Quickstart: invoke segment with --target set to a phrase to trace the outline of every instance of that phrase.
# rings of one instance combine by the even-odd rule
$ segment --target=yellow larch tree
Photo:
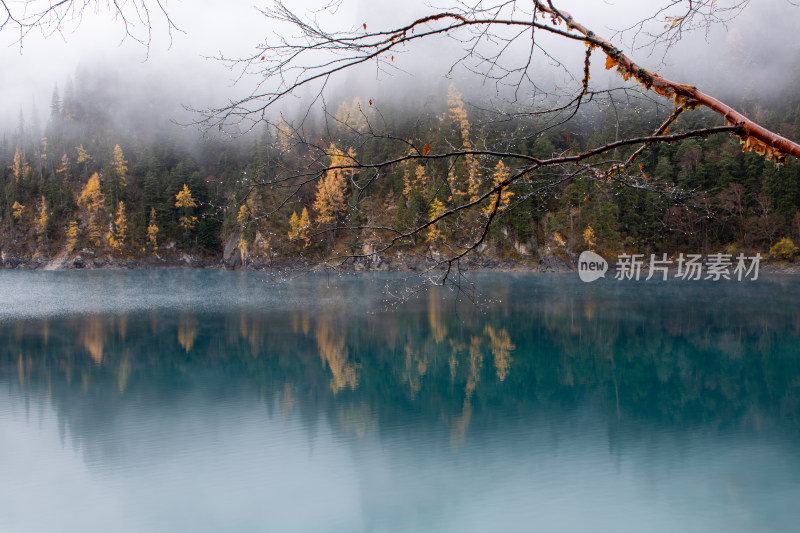
[[[91,160],[92,158],[84,148],[82,144],[76,147],[77,155],[77,164],[85,163]]]
[[[110,170],[107,174],[105,181],[105,189],[110,198],[112,205],[116,204],[123,195],[123,190],[127,187],[126,174],[128,169],[127,164],[119,144],[114,146]]]
[[[428,199],[429,191],[432,180],[427,174],[425,166],[417,164],[415,165],[409,161],[404,170],[404,185],[403,194],[407,202],[411,199],[412,191],[416,190],[423,198]]]
[[[113,231],[108,233],[108,241],[111,247],[116,251],[122,251],[125,246],[125,242],[127,235],[127,217],[125,211],[125,205],[123,201],[119,201],[118,206],[113,223]]]
[[[415,172],[415,180],[424,196],[427,196],[429,193],[429,189],[432,181],[428,175],[427,175],[425,167],[422,165],[416,165]]]
[[[176,194],[176,201],[175,206],[184,210],[184,215],[180,217],[179,222],[180,226],[186,231],[191,229],[197,224],[197,217],[191,215],[191,209],[198,206],[193,198],[190,190],[185,183],[182,190]]]
[[[237,221],[242,229],[237,246],[240,250],[242,257],[247,258],[249,254],[249,249],[245,229],[249,220],[250,210],[247,204],[242,204],[239,209],[237,215]]]
[[[12,206],[12,215],[15,220],[20,221],[24,213],[25,206],[21,204],[17,201],[15,201]]]
[[[583,238],[585,242],[590,249],[593,249],[596,245],[596,236],[594,231],[591,225],[588,225],[583,233]]]
[[[156,216],[155,209],[151,208],[149,223],[147,229],[147,233],[148,245],[150,246],[152,253],[156,252],[158,248],[157,238],[158,238],[159,229],[156,222]]]
[[[104,201],[104,197],[100,187],[100,181],[98,173],[96,171],[90,178],[87,183],[83,188],[79,196],[78,201],[79,206],[83,207],[91,211],[97,211],[103,208]]]
[[[338,108],[334,116],[337,124],[337,129],[346,133],[362,133],[367,130],[368,125],[366,112],[364,110],[360,99],[357,95],[349,105],[347,101],[343,101]]]
[[[66,245],[68,253],[71,253],[74,249],[77,243],[79,232],[78,224],[76,220],[71,220],[68,227],[67,232],[67,243]]]
[[[501,159],[495,167],[493,175],[493,186],[496,187],[508,179],[510,173],[509,169]],[[500,204],[498,207],[498,212],[505,210],[509,205],[514,193],[506,187],[500,191]],[[489,215],[492,211],[497,200],[497,192],[489,197],[490,201],[482,210],[485,215]]]
[[[462,140],[462,144],[461,149],[467,151],[472,150],[472,145],[470,139],[471,127],[464,104],[461,93],[457,90],[454,84],[451,84],[448,90],[448,107],[451,118],[455,121],[459,128]],[[448,176],[454,196],[466,195],[471,202],[477,199],[480,187],[480,179],[478,175],[478,162],[474,155],[468,153],[464,158],[466,173],[467,190],[463,192],[458,181],[458,177],[454,172]]]
[[[298,237],[303,240],[306,247],[309,243],[310,238],[309,234],[311,226],[308,210],[305,206],[301,213],[299,224],[299,228]]]
[[[237,217],[237,221],[241,226],[245,226],[249,218],[250,212],[249,208],[246,204],[242,204],[238,211]]]
[[[16,182],[27,177],[30,171],[30,167],[25,157],[24,152],[21,146],[17,146],[13,160],[12,171]]]
[[[239,249],[242,259],[243,263],[246,263],[249,256],[249,247],[244,233],[242,233],[237,244],[237,248]]]
[[[183,189],[176,194],[176,201],[175,206],[181,208],[185,208],[196,207],[197,204],[193,198],[190,190],[186,184],[183,184]]]
[[[290,228],[288,234],[289,239],[292,241],[298,240],[303,242],[303,247],[309,246],[310,238],[309,234],[310,228],[310,221],[308,211],[308,209],[304,207],[299,218],[295,212],[293,212],[290,221]]]
[[[104,197],[100,185],[99,175],[96,171],[90,178],[82,190],[77,202],[80,207],[88,212],[88,233],[89,239],[92,245],[98,246],[102,244],[103,231],[102,230],[102,214],[104,210]]]
[[[434,243],[441,240],[443,236],[441,229],[443,222],[439,221],[430,226],[429,230],[426,236],[426,242]],[[429,214],[429,220],[433,220],[445,213],[446,209],[445,205],[436,197],[431,203]]]
[[[403,164],[403,180],[404,182],[403,195],[407,203],[411,200],[412,192],[417,191],[423,198],[427,195],[431,181],[426,172],[425,166],[419,164],[415,164],[412,159],[408,159]],[[414,148],[408,150],[408,155],[412,156],[418,153]]]
[[[290,152],[293,144],[293,133],[291,128],[282,115],[281,118],[275,126],[277,142],[277,146],[282,153]]]
[[[331,158],[330,169],[325,172],[318,184],[314,208],[317,213],[317,221],[320,225],[327,224],[335,224],[339,214],[346,210],[347,206],[346,200],[347,192],[347,178],[353,175],[353,169],[343,168],[353,164],[355,153],[351,148],[346,154],[331,144],[329,154]]]
[[[293,211],[291,216],[289,222],[290,227],[288,233],[288,237],[290,241],[296,240],[298,238],[300,227],[300,220],[296,212],[297,211]]]
[[[121,186],[126,186],[126,181],[125,176],[128,170],[127,163],[125,159],[121,148],[119,144],[116,144],[113,151],[112,164],[112,168],[118,179]]]

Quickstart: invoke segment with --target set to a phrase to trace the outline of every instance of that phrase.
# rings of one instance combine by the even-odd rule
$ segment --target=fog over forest
[[[123,99],[138,111],[143,100],[161,116],[190,120],[181,110],[184,105],[196,108],[215,107],[249,92],[258,80],[246,77],[235,84],[236,74],[212,57],[222,54],[228,57],[246,56],[266,38],[280,33],[293,34],[262,16],[257,9],[268,4],[236,1],[221,3],[210,0],[165,3],[167,12],[180,31],[170,30],[162,13],[152,13],[151,41],[148,46],[134,40],[147,38],[146,28],[139,23],[130,28],[132,36],[125,37],[125,25],[104,7],[88,10],[79,22],[65,23],[60,33],[44,36],[35,31],[27,34],[21,44],[13,31],[0,32],[0,58],[5,74],[0,102],[0,124],[4,130],[15,126],[21,109],[30,119],[35,105],[43,122],[52,90],[78,69],[107,72],[130,92]],[[656,0],[620,0],[605,2],[570,0],[558,3],[597,33],[613,40],[642,65],[677,80],[729,98],[737,94],[760,98],[780,93],[796,73],[800,43],[793,36],[800,19],[800,10],[788,0],[760,0],[749,4],[727,27],[715,26],[707,35],[696,31],[668,51],[643,47],[645,40],[631,31],[618,36],[616,32],[647,16],[663,3]],[[327,89],[332,93],[353,93],[352,87],[379,95],[383,104],[419,97],[419,91],[441,92],[441,81],[460,49],[449,39],[435,39],[409,48],[399,59],[397,72],[377,72],[372,65],[334,79]],[[325,12],[321,23],[327,29],[349,29],[367,22],[371,28],[387,28],[430,13],[423,2],[404,3],[400,14],[394,1],[343,1],[333,16]],[[476,99],[493,92],[495,87],[459,69],[452,73],[462,91]],[[582,54],[554,39],[548,51],[567,64],[580,65]],[[311,12],[325,2],[292,2],[289,7],[301,14]],[[591,79],[616,84],[602,70],[602,61],[595,61]],[[550,66],[544,65],[536,72],[543,77],[554,76],[553,82],[563,82]],[[659,20],[651,26],[657,29],[664,22]]]

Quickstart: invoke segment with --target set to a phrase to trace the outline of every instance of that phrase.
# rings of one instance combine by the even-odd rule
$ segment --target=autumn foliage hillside
[[[111,87],[103,98],[96,97],[102,86],[86,75],[54,92],[45,126],[35,118],[2,125],[7,132],[0,143],[0,249],[5,257],[69,260],[78,255],[127,260],[176,257],[186,254],[217,261],[233,249],[240,258],[264,264],[275,259],[318,259],[368,253],[381,248],[383,240],[372,230],[347,231],[341,227],[391,228],[401,233],[442,215],[448,205],[475,200],[512,172],[512,160],[489,164],[477,156],[464,156],[452,164],[413,160],[379,170],[346,168],[357,160],[401,158],[411,150],[467,149],[508,140],[514,150],[540,157],[577,152],[591,145],[651,131],[663,118],[660,110],[645,107],[587,108],[566,128],[543,129],[539,118],[494,122],[486,111],[474,108],[455,86],[446,86],[416,109],[356,96],[339,101],[328,114],[305,117],[304,140],[325,151],[325,157],[296,142],[296,121],[287,116],[253,134],[234,140],[180,128],[166,121],[142,127],[116,122]],[[471,242],[496,199],[499,207],[481,254],[532,262],[545,254],[571,258],[588,247],[610,256],[617,253],[759,251],[790,260],[796,256],[800,233],[800,166],[793,158],[778,168],[754,153],[743,153],[735,137],[721,135],[657,147],[640,161],[641,179],[671,183],[686,194],[667,196],[647,190],[588,180],[566,180],[534,195],[520,182],[478,205],[397,242],[391,252],[435,256]],[[770,106],[751,109],[753,118],[791,138],[800,138],[800,97],[792,94]],[[404,152],[371,130],[378,121],[409,142]],[[335,167],[305,185],[297,175],[324,165]],[[701,110],[682,120],[708,120]]]

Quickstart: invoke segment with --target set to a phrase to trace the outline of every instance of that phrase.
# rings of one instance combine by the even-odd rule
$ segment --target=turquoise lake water
[[[407,291],[420,278],[388,274],[275,276],[267,273],[177,271],[0,272],[0,532],[540,532],[785,532],[798,530],[800,511],[800,278],[785,276],[738,282],[580,281],[576,275],[488,274],[471,276],[474,286]]]

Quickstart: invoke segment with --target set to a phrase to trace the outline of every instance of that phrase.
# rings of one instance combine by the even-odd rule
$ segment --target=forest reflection
[[[716,303],[689,305],[679,299],[644,302],[589,293],[498,292],[480,307],[464,304],[443,291],[432,290],[390,312],[383,308],[353,309],[354,293],[344,294],[317,307],[282,310],[235,309],[222,312],[199,312],[186,308],[114,314],[89,314],[0,322],[0,380],[23,394],[48,394],[69,422],[83,418],[70,411],[80,408],[79,396],[102,398],[107,417],[131,395],[141,398],[176,395],[200,376],[226,395],[248,389],[278,407],[284,418],[297,411],[326,413],[331,424],[347,434],[359,436],[401,425],[404,418],[415,416],[415,423],[445,429],[451,448],[460,447],[472,425],[590,404],[607,418],[710,427],[779,426],[796,431],[800,428],[800,312],[794,307],[773,311],[738,312],[728,303],[724,314]]]

